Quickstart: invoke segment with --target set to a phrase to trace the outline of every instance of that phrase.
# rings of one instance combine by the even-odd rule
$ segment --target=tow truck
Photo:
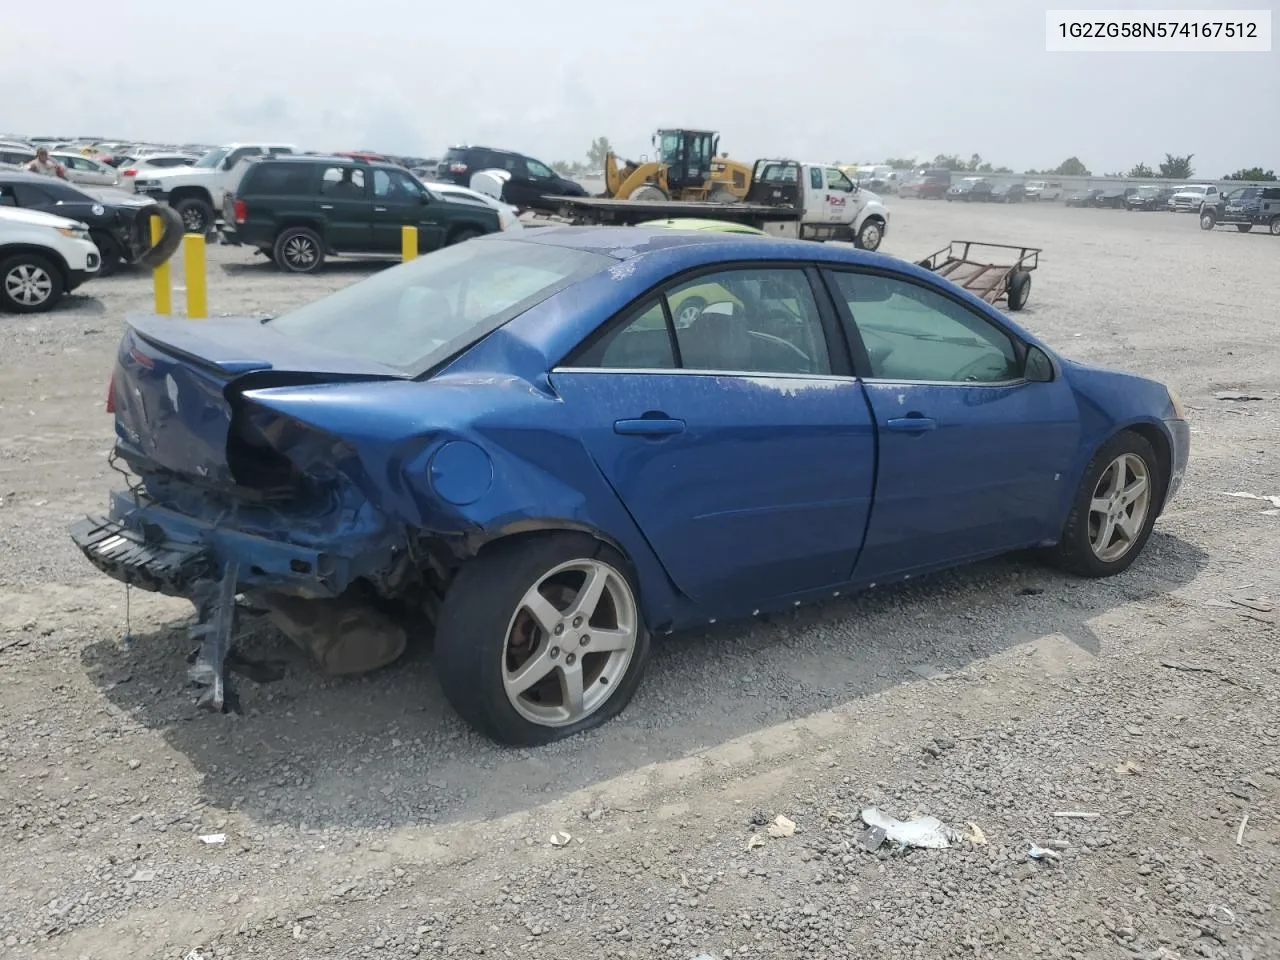
[[[879,247],[888,229],[889,213],[879,195],[861,188],[834,164],[778,159],[762,159],[755,162],[747,194],[741,202],[716,202],[613,199],[594,197],[548,197],[558,208],[561,217],[576,224],[634,225],[653,220],[691,218],[726,221],[758,228],[769,235],[819,241],[835,240],[852,242],[861,249],[873,251]]]

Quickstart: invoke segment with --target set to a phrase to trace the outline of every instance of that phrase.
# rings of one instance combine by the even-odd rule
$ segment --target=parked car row
[[[946,201],[983,202],[995,202],[1004,203],[1021,202],[1027,198],[1027,187],[1019,183],[1006,183],[996,184],[986,177],[965,177],[950,186],[945,195]]]

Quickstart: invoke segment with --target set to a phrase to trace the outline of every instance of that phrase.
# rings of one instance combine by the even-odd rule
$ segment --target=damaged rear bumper
[[[286,540],[272,538],[182,514],[126,492],[113,493],[110,515],[85,517],[70,528],[72,539],[92,564],[106,574],[129,585],[172,596],[191,598],[197,581],[219,578],[227,562],[237,562],[239,588],[281,592],[316,599],[338,597],[353,579],[353,557]]]

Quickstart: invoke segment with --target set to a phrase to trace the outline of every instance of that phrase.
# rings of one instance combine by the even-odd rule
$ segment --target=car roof
[[[499,242],[527,242],[568,248],[625,260],[643,253],[685,248],[698,252],[700,259],[713,263],[720,253],[731,254],[732,259],[802,260],[871,265],[882,265],[893,258],[852,248],[784,238],[764,237],[709,230],[678,230],[665,227],[627,226],[556,226],[524,231],[518,234],[491,234],[492,240]]]
[[[324,154],[278,154],[253,158],[253,162],[260,163],[307,163],[322,162],[349,165],[365,168],[380,168],[394,170],[405,170],[392,162],[372,161],[358,157]]]

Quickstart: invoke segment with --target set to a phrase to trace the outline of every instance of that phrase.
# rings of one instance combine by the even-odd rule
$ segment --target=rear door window
[[[314,169],[310,164],[273,163],[259,165],[250,175],[242,192],[248,195],[303,196],[311,194],[311,180]]]

